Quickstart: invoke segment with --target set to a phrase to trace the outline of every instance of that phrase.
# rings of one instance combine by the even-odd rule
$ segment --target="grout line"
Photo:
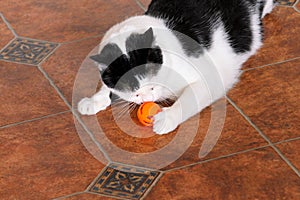
[[[72,109],[72,111],[73,115],[82,127],[84,130],[85,131],[86,131],[90,138],[103,154],[103,155],[109,164],[110,163],[112,162],[112,161],[108,155],[105,150],[102,146],[96,139],[93,133],[87,128],[85,124],[81,119],[79,115],[78,115],[74,109]]]
[[[231,100],[228,96],[227,99],[236,110],[242,115],[255,130],[262,136],[277,153],[286,163],[300,178],[300,173],[298,169],[287,159],[284,155],[271,141],[262,131],[258,128],[246,114],[235,104],[233,100]]]
[[[61,46],[61,44],[59,43],[51,43],[53,44],[57,44],[57,46],[53,49],[51,53],[50,53],[40,61],[38,65],[42,65],[45,61],[46,62],[47,59],[51,57],[49,56],[52,56]]]
[[[287,60],[277,62],[264,65],[260,66],[247,69],[241,70],[244,72],[250,71],[253,70],[260,69],[266,67],[277,65],[282,64],[293,61],[299,59],[300,59],[300,57],[294,57],[296,58],[292,58]]]
[[[28,37],[20,36],[16,37],[20,39],[35,41],[38,42],[50,43],[53,44],[59,44],[59,43],[46,40],[37,39]]]
[[[84,192],[77,192],[69,195],[58,197],[51,200],[61,200],[65,199],[69,197],[72,197],[77,195],[84,194]]]
[[[0,57],[0,61],[6,62],[9,63],[13,63],[23,65],[27,66],[26,65],[29,67],[29,66],[32,67],[37,67],[37,64],[33,64],[29,63],[21,62],[14,61],[2,59]]]
[[[6,25],[7,25],[8,29],[12,32],[15,37],[19,37],[18,36],[8,21],[0,11],[0,16]]]
[[[285,143],[291,142],[295,141],[300,140],[300,137],[295,137],[297,138],[293,138],[281,141],[274,143],[274,145]]]
[[[154,169],[152,168],[142,167],[140,166],[127,164],[118,162],[113,162],[109,164],[115,164],[131,168],[135,168],[140,169],[151,171],[156,171],[161,173],[164,172],[158,169]]]
[[[104,194],[97,193],[89,191],[87,192],[86,193],[86,194],[90,194],[95,195],[101,197],[99,196],[113,198],[113,199],[128,200],[132,200],[130,199],[124,198],[115,196],[111,196]]]
[[[150,193],[152,190],[157,184],[163,176],[165,173],[166,172],[161,172],[157,178],[156,179],[147,190],[141,197],[140,200],[144,200]]]
[[[300,3],[300,0],[298,0],[294,3],[293,7],[295,10],[296,11],[300,13],[300,10],[295,6]]]
[[[263,149],[271,146],[269,145],[266,145],[262,146],[241,151],[225,155],[214,158],[209,159],[205,160],[204,160],[187,165],[179,167],[166,170],[165,169],[166,174],[168,172],[170,172],[186,168],[197,165],[206,163],[219,160],[222,159],[228,158],[238,155],[246,153],[257,150]]]
[[[102,37],[105,35],[103,33],[99,34],[92,36],[87,37],[75,40],[64,42],[59,43],[59,44],[64,45],[75,43],[90,39],[97,38],[99,37],[101,39],[100,37]]]
[[[146,12],[147,10],[145,6],[138,0],[135,0],[135,1],[142,10]]]
[[[16,38],[15,36],[14,38],[9,41],[4,47],[0,49],[0,53],[1,52],[11,44]],[[1,58],[0,60],[2,60]],[[5,61],[5,60],[4,59],[4,61]]]
[[[0,130],[3,129],[12,127],[20,125],[27,123],[38,121],[44,119],[49,118],[60,115],[65,114],[70,112],[72,111],[68,110],[66,111],[65,111],[53,114],[47,115],[40,117],[35,118],[28,120],[26,120],[10,124],[2,126],[0,126]]]
[[[56,91],[60,97],[64,102],[71,111],[72,109],[72,107],[64,96],[63,94],[57,86],[56,86],[54,82],[44,70],[39,64],[37,67],[39,70],[44,76],[48,81],[50,84]]]
[[[111,160],[107,154],[106,153],[104,149],[95,138],[95,137],[91,131],[86,127],[84,123],[76,112],[72,107],[68,101],[64,96],[62,92],[60,90],[55,84],[54,82],[49,76],[43,69],[39,64],[38,67],[38,68],[40,71],[49,82],[50,84],[56,91],[60,97],[65,103],[72,112],[73,115],[85,131],[87,132],[91,139],[96,145],[103,154],[105,158],[106,158],[109,163]]]
[[[96,177],[97,178],[94,178],[92,182],[89,184],[85,190],[85,192],[90,192],[90,190],[92,187],[97,181],[108,167],[109,167],[110,163],[108,163],[98,174]]]

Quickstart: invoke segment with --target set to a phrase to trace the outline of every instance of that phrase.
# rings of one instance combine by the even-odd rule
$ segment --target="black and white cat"
[[[83,98],[78,105],[79,112],[84,115],[93,115],[111,105],[110,93],[114,94],[126,101],[138,104],[148,101],[158,101],[176,96],[177,100],[172,106],[163,108],[162,112],[154,116],[154,122],[153,131],[159,134],[165,134],[173,130],[180,124],[223,96],[238,80],[242,64],[262,46],[262,18],[273,10],[274,4],[273,0],[153,0],[150,5],[145,15],[132,17],[112,27],[105,35],[100,45],[99,54],[91,57],[93,60],[97,61],[101,75],[102,89],[90,98]]]

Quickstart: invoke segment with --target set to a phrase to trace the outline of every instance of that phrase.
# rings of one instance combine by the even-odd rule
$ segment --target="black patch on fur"
[[[249,8],[250,5],[245,4],[244,1],[238,0],[232,0],[228,1],[220,1],[220,5],[221,15],[222,20],[225,26],[225,29],[228,34],[231,46],[232,46],[236,54],[237,53],[244,53],[248,51],[250,51],[252,42],[252,34],[250,18],[251,16]]]
[[[210,49],[212,42],[212,34],[215,27],[216,29],[217,21],[220,19],[224,25],[229,37],[230,43],[236,53],[243,53],[250,50],[252,42],[252,33],[250,25],[250,7],[256,6],[257,0],[186,0],[153,0],[145,14],[156,17],[166,19],[166,24],[170,29],[181,33],[188,36],[197,42],[199,46],[191,45],[191,43],[184,40],[176,34],[184,49],[187,55],[198,56],[201,54],[203,47]]]
[[[215,20],[213,15],[203,15],[200,13],[208,13],[207,6],[201,1],[195,1],[188,0],[184,1],[178,0],[153,0],[150,5],[147,12],[144,14],[156,17],[166,19],[166,23],[167,27],[174,31],[174,33],[180,42],[187,55],[197,57],[203,52],[203,47],[209,48],[211,44],[212,27],[211,24]]]
[[[133,34],[127,39],[126,44],[127,54],[122,54],[120,48],[115,44],[107,44],[103,49],[100,54],[90,57],[94,60],[100,63],[107,65],[107,68],[101,73],[103,82],[109,87],[122,91],[126,90],[133,91],[139,89],[139,82],[137,77],[142,78],[149,76],[155,76],[158,72],[163,62],[162,52],[160,48],[156,46],[153,46],[154,41],[154,37],[152,27],[143,34]]]

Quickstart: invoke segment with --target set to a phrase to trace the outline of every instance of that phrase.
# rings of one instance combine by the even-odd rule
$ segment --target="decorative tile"
[[[29,64],[36,65],[38,64],[54,50],[58,45],[58,44],[51,43],[47,42],[31,40],[31,39],[16,38],[16,39],[9,44],[0,54],[0,59],[6,60],[7,61],[11,61],[25,64]]]
[[[133,167],[122,166],[122,165],[111,164],[110,167],[109,165],[91,188],[90,191],[93,192],[117,197],[122,198],[136,199],[140,199],[149,188],[158,176],[159,176],[160,172],[156,171],[151,171],[144,169]]]
[[[294,5],[297,0],[276,0],[277,3],[279,3],[279,5],[292,6]]]

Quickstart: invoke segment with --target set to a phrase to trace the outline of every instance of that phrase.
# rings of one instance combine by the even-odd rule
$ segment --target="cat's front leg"
[[[179,124],[180,124],[181,118],[180,114],[180,110],[175,107],[167,107],[162,109],[162,112],[159,113],[154,116],[154,120],[153,131],[158,134],[160,135],[168,133],[176,129]]]
[[[198,113],[203,109],[211,104],[216,98],[211,97],[210,93],[206,86],[201,82],[196,82],[191,84],[184,89],[181,95],[178,99],[172,106],[167,108],[163,108],[163,111],[154,116],[154,122],[153,131],[158,134],[162,135],[170,132],[176,129],[177,126],[191,117]]]
[[[108,90],[107,86],[103,85],[100,90],[100,91],[95,94],[90,98],[87,97],[82,99],[78,104],[78,110],[80,114],[85,115],[93,115],[97,113],[102,110],[104,110],[111,104],[110,93],[109,88]]]

